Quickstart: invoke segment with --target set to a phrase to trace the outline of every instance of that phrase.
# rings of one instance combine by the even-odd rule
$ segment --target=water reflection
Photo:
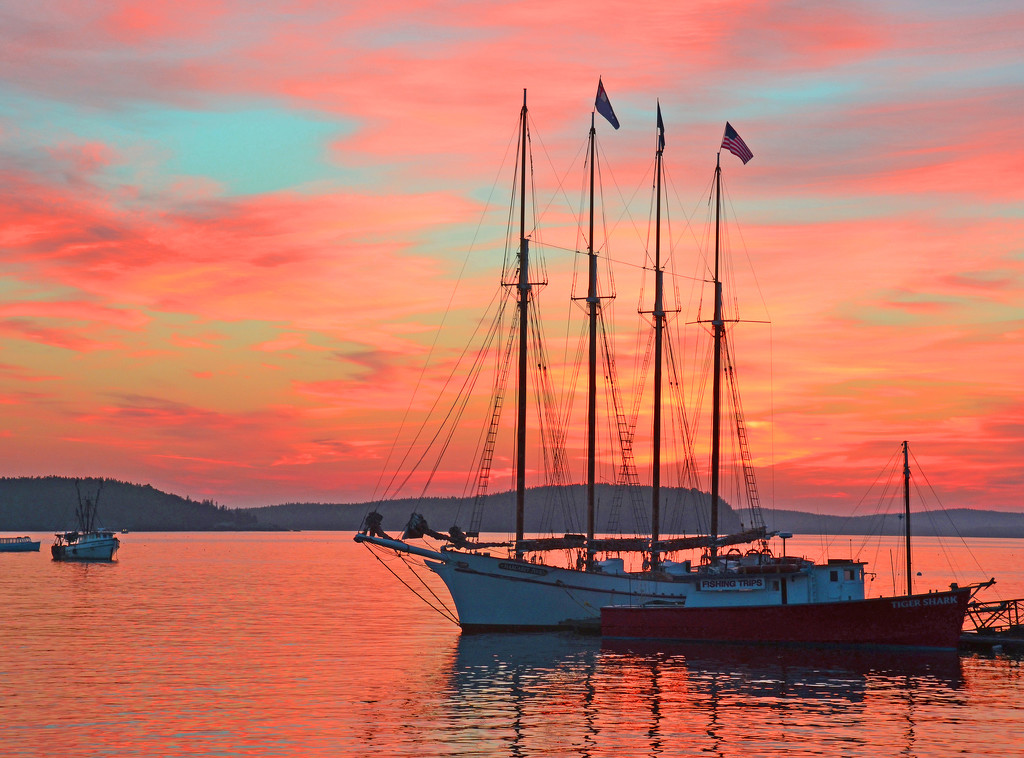
[[[449,696],[454,721],[463,730],[468,724],[480,755],[506,754],[513,756],[537,755],[546,752],[589,756],[599,730],[595,705],[596,672],[600,651],[599,639],[563,634],[538,634],[522,635],[486,634],[459,637],[453,663]]]
[[[829,734],[850,755],[874,755],[879,749],[913,755],[919,710],[962,701],[964,680],[957,654],[923,654],[814,649],[782,649],[752,646],[678,645],[613,642],[564,634],[460,636],[453,659],[447,696],[453,728],[457,723],[472,754],[543,755],[681,754],[730,755],[788,750],[808,733]]]

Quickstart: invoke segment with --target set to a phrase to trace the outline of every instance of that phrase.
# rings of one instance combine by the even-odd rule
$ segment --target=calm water
[[[50,562],[45,534],[42,553],[0,555],[0,754],[7,756],[728,756],[1003,756],[1020,754],[1019,736],[1024,725],[1024,672],[1021,661],[1005,657],[892,655],[715,647],[679,648],[602,645],[599,639],[557,635],[460,637],[457,628],[419,602],[367,550],[340,533],[230,534],[137,534],[125,535],[115,565],[77,565]],[[1023,541],[971,540],[964,581],[978,578],[978,564],[1000,581],[990,599],[1024,597]],[[945,564],[945,553],[925,540],[914,549],[925,585]],[[889,591],[889,552],[862,556],[883,563],[873,595]],[[817,537],[790,542],[790,554],[817,546]]]

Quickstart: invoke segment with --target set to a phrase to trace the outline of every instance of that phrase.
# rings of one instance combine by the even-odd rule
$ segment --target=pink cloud
[[[769,312],[773,326],[737,327],[743,388],[758,461],[777,459],[779,491],[787,502],[838,501],[856,491],[890,436],[935,439],[945,489],[1013,506],[1012,455],[1019,452],[1020,305],[1024,292],[1020,261],[1019,36],[1022,12],[984,9],[930,14],[897,3],[884,9],[782,2],[631,6],[615,3],[412,4],[388,0],[378,4],[284,3],[259,13],[248,3],[52,3],[14,8],[5,16],[3,94],[39,109],[34,124],[8,115],[0,126],[0,240],[5,270],[0,326],[5,337],[0,390],[14,430],[5,449],[14,470],[49,474],[58,465],[251,502],[289,492],[366,494],[398,428],[463,262],[468,264],[411,412],[426,412],[454,367],[460,341],[495,287],[501,245],[487,220],[471,256],[464,253],[505,149],[513,149],[522,86],[529,89],[542,224],[552,224],[547,305],[552,327],[564,316],[578,238],[571,219],[580,177],[561,175],[583,143],[597,75],[602,73],[624,125],[619,133],[599,125],[608,198],[647,197],[655,97],[662,97],[674,193],[701,206],[724,117],[740,123],[757,156],[749,166],[726,164],[727,189],[744,223],[742,239],[759,272],[756,281],[736,272],[742,297],[763,289],[768,308],[743,300],[745,318]],[[268,194],[227,198],[215,177],[167,175],[170,150],[145,125],[165,108],[237,110],[256,104],[320,113],[343,124],[327,155],[339,178]],[[632,334],[646,246],[643,208],[632,222],[611,210],[611,253],[618,261],[620,367],[641,351]],[[561,377],[572,341],[560,322],[550,331],[550,375]],[[682,275],[701,274],[689,235],[674,227]],[[437,474],[448,487],[461,489],[466,475],[454,463]],[[992,438],[1008,452],[983,451]]]

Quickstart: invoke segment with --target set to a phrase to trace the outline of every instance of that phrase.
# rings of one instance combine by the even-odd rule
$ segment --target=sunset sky
[[[616,263],[616,331],[632,346],[645,250],[656,102],[665,119],[675,271],[693,275],[715,157],[728,119],[755,153],[750,164],[722,154],[734,257],[757,275],[738,296],[751,306],[736,338],[747,418],[765,501],[781,508],[849,513],[901,441],[907,438],[944,506],[1024,511],[1024,14],[1020,2],[585,2],[245,1],[95,2],[0,0],[0,448],[4,476],[108,476],[234,507],[297,501],[346,502],[371,499],[442,319],[450,330],[468,333],[501,276],[501,231],[483,214],[488,201],[506,214],[516,125],[524,89],[528,89],[538,200],[578,203],[585,140],[600,75],[623,128],[616,131],[598,117],[610,259]],[[583,245],[563,221],[547,233],[549,336],[563,336],[574,257],[563,249]],[[632,377],[631,356],[619,368]]]

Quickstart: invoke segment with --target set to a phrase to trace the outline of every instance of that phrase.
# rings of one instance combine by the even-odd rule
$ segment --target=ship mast
[[[722,287],[719,276],[720,244],[720,213],[721,175],[719,150],[716,160],[715,181],[715,254],[714,283],[715,293],[713,325],[714,342],[713,369],[711,476],[710,531],[710,557],[713,564],[717,559],[717,545],[719,526],[719,494],[721,419],[721,374],[722,340],[724,329],[722,309]]]
[[[520,218],[520,235],[518,289],[519,342],[518,347],[518,406],[516,446],[516,558],[522,558],[523,552],[520,546],[524,538],[525,493],[526,487],[526,433],[527,387],[526,383],[528,338],[529,254],[525,220],[526,202],[527,103],[525,88],[521,113]]]
[[[653,435],[651,526],[651,571],[657,570],[660,560],[657,544],[660,537],[660,488],[661,484],[662,366],[663,336],[665,315],[663,297],[663,275],[660,252],[661,232],[661,194],[664,133],[659,102],[657,119],[658,143],[656,158],[656,217],[655,240],[655,300],[653,313],[655,329]]]
[[[909,463],[908,442],[903,440],[902,447],[904,466],[904,507],[905,529],[906,567],[907,593],[908,596],[912,595],[912,571],[911,548],[910,481],[910,470]]]
[[[597,322],[600,302],[597,293],[597,262],[594,246],[594,217],[595,149],[596,133],[594,112],[589,133],[590,151],[590,188],[588,250],[588,287],[587,298],[589,325],[588,383],[587,418],[587,541],[586,566],[588,570],[593,567],[594,553],[592,547],[595,535],[595,520],[596,504],[595,499],[596,461],[596,392],[597,370]]]

